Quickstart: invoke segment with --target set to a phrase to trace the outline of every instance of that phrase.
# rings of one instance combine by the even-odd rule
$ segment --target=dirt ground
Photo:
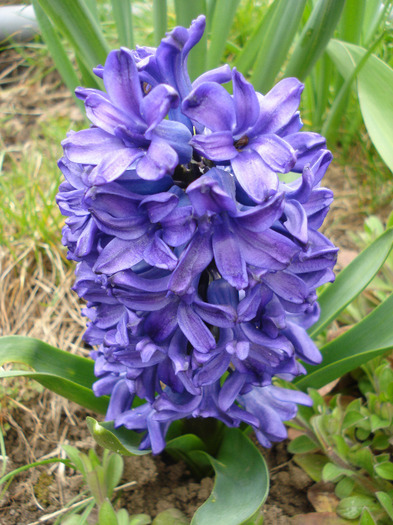
[[[42,265],[37,266],[33,248],[28,246],[16,257],[5,247],[0,247],[0,331],[2,335],[16,334],[33,336],[66,350],[88,354],[81,341],[85,321],[80,317],[78,299],[70,290],[74,269],[65,266],[62,260],[42,251]],[[30,382],[19,379],[14,381],[0,381],[0,423],[4,432],[7,457],[7,472],[32,462],[53,457],[65,457],[61,447],[65,443],[86,451],[95,445],[85,425],[86,411]],[[14,51],[2,51],[0,55],[0,116],[3,120],[1,143],[6,150],[15,147],[28,148],[32,130],[49,115],[69,117],[77,122],[79,116],[67,92],[54,72],[48,74],[43,82],[39,80],[31,83],[32,69]],[[173,463],[169,457],[163,455],[158,457],[145,456],[125,458],[125,471],[122,484],[135,480],[135,484],[117,493],[116,508],[126,507],[130,513],[147,513],[153,517],[166,508],[175,507],[190,517],[209,495],[214,481],[210,478],[195,480],[184,463]],[[83,490],[82,477],[61,463],[32,469],[17,476],[0,499],[0,524],[5,525],[29,525],[54,522],[52,515]],[[314,482],[293,463],[283,443],[263,451],[271,473],[271,491],[265,507],[265,525],[299,524],[298,517],[314,511],[306,492]],[[336,199],[326,226],[330,237],[341,248],[340,265],[344,267],[355,254],[355,247],[347,234],[348,230],[363,229],[364,214],[359,213],[358,194],[350,169],[335,164],[328,172],[324,184],[336,191]]]

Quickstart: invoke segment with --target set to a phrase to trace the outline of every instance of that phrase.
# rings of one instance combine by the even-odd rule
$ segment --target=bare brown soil
[[[70,290],[74,271],[64,262],[64,255],[55,256],[56,251],[42,250],[39,261],[33,243],[11,245],[12,249],[0,246],[0,335],[16,334],[32,336],[69,351],[88,354],[81,341],[85,321],[79,315],[80,306],[76,297]],[[65,457],[61,447],[65,443],[86,451],[95,445],[85,426],[86,411],[28,381],[20,379],[13,381],[0,381],[0,423],[4,433],[7,456],[7,472],[37,460],[53,457]],[[81,117],[55,72],[49,72],[44,79],[36,75],[33,50],[27,53],[29,59],[23,58],[12,50],[0,52],[0,117],[2,124],[1,146],[8,152],[16,145],[21,153],[28,147],[32,131],[49,116],[57,116],[75,121]],[[158,457],[147,456],[126,458],[123,483],[135,481],[134,485],[117,494],[116,508],[126,507],[130,513],[148,513],[153,517],[165,508],[176,507],[189,517],[209,496],[213,482],[210,477],[199,481],[194,479],[184,463],[174,463],[165,455]],[[0,523],[4,525],[31,525],[35,523],[54,523],[54,518],[42,519],[61,509],[84,489],[81,476],[61,463],[32,469],[17,476],[0,500]],[[263,452],[271,471],[271,491],[265,507],[265,525],[281,525],[295,522],[293,517],[313,512],[313,508],[307,497],[307,490],[313,483],[307,475],[293,463],[283,443]],[[345,266],[354,253],[355,248],[348,234],[348,230],[362,229],[365,213],[359,213],[359,194],[356,188],[356,179],[350,169],[334,165],[326,176],[325,185],[335,190],[336,197],[326,228],[333,241],[342,249],[341,266]],[[5,177],[11,165],[5,158]],[[2,225],[9,229],[12,237],[12,226]]]

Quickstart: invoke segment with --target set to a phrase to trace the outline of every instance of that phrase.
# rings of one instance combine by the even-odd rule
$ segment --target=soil
[[[74,404],[43,390],[28,401],[8,408],[6,419],[5,447],[7,452],[7,472],[16,469],[36,460],[65,456],[60,447],[65,444],[70,444],[86,452],[95,445],[84,423],[87,415],[95,416]],[[209,497],[213,484],[213,479],[209,477],[198,480],[192,476],[186,464],[180,461],[176,462],[164,454],[159,456],[146,456],[124,457],[124,472],[121,484],[133,481],[135,484],[118,493],[115,500],[115,509],[126,508],[130,514],[147,513],[153,518],[161,511],[171,508],[177,508],[190,518],[201,504]],[[82,475],[58,463],[39,467],[19,474],[11,484],[0,501],[0,524],[5,525],[31,525],[41,523],[54,523],[54,519],[38,521],[61,509],[84,490]],[[290,517],[309,512],[313,509],[307,498],[307,489],[314,483],[303,471],[294,464],[286,450],[286,441],[275,445],[269,450],[261,449],[269,467],[271,478],[271,487],[268,499],[264,507],[265,525],[282,525],[290,523]],[[95,523],[95,517],[92,513],[89,523]]]
[[[15,334],[35,336],[72,352],[79,351],[86,356],[87,350],[80,347],[84,321],[79,316],[79,304],[69,291],[73,270],[49,259],[45,263],[46,277],[34,271],[34,258],[32,254],[24,257],[25,269],[14,263],[11,255],[5,249],[0,254],[0,279],[3,283],[3,290],[0,294],[1,335]],[[70,444],[85,452],[95,446],[84,422],[88,412],[28,381],[18,379],[12,382],[2,380],[0,384],[0,422],[5,438],[5,449],[7,454],[6,473],[37,460],[66,456],[61,445]],[[2,140],[6,149],[21,144],[25,149],[32,132],[48,115],[66,117],[76,122],[80,117],[67,91],[54,71],[47,74],[44,81],[30,81],[35,71],[11,49],[0,53],[0,115],[3,119]],[[189,518],[209,496],[213,483],[211,478],[196,480],[183,462],[174,463],[167,455],[124,458],[125,468],[122,483],[136,482],[116,494],[115,506],[119,509],[124,507],[131,513],[147,513],[153,518],[161,511],[173,507],[179,509]],[[55,518],[48,517],[62,508],[85,489],[81,475],[59,462],[31,469],[17,475],[0,499],[0,524],[5,525],[31,525],[41,523],[54,523]],[[264,525],[281,525],[294,523],[290,518],[312,512],[313,508],[307,497],[307,490],[314,482],[294,464],[284,442],[262,451],[267,461],[271,475],[271,490],[264,508]],[[325,185],[335,190],[336,198],[326,226],[330,237],[341,249],[339,267],[345,266],[356,253],[356,248],[347,232],[363,229],[364,214],[359,213],[359,193],[355,191],[356,181],[350,168],[333,164],[325,179]],[[57,272],[63,271],[58,296],[55,301],[52,275]],[[34,308],[25,311],[21,321],[20,308],[34,292],[36,299]],[[382,219],[388,213],[381,211]]]

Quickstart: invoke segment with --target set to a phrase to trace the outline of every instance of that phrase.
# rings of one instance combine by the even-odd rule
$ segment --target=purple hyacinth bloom
[[[164,120],[169,110],[179,104],[179,96],[173,88],[166,84],[159,84],[145,95],[134,59],[129,49],[122,48],[109,54],[103,70],[103,79],[107,94],[98,90],[78,88],[76,95],[84,101],[87,115],[94,127],[70,135],[63,143],[64,151],[69,160],[79,163],[95,165],[88,178],[90,185],[101,185],[114,180],[121,176],[129,167],[135,164],[138,176],[147,180],[157,180],[172,172],[179,162],[189,162],[192,151],[188,143],[191,137],[189,130],[179,122]]]
[[[110,53],[104,66],[98,66],[94,72],[103,80],[106,91],[78,88],[77,95],[84,101],[91,128],[69,134],[63,142],[64,155],[58,164],[65,178],[56,200],[64,216],[63,243],[68,247],[68,258],[78,262],[74,290],[87,303],[81,313],[87,318],[86,343],[91,345],[97,380],[93,386],[94,394],[111,396],[106,419],[142,434],[140,447],[158,453],[164,449],[166,434],[172,422],[186,418],[215,418],[228,426],[251,425],[264,447],[287,436],[283,422],[295,416],[298,404],[310,405],[311,401],[304,393],[277,387],[277,378],[289,381],[306,371],[302,363],[315,365],[321,361],[321,353],[306,331],[319,317],[316,287],[333,280],[337,248],[319,231],[333,198],[332,192],[320,185],[332,157],[319,133],[303,132],[298,108],[303,85],[295,78],[284,79],[263,96],[238,72],[227,65],[205,73],[191,83],[187,69],[188,54],[203,35],[206,20],[201,15],[187,28],[179,27],[168,33],[157,48],[120,49]],[[221,85],[232,80],[233,96]]]
[[[317,134],[305,133],[298,133],[301,127],[301,122],[297,111],[303,86],[296,78],[289,78],[282,80],[265,96],[255,92],[253,86],[244,79],[243,75],[234,69],[232,74],[233,96],[229,95],[225,88],[214,82],[204,82],[199,84],[182,103],[182,110],[190,119],[206,127],[203,134],[193,136],[191,143],[200,154],[216,163],[229,161],[237,180],[250,198],[259,203],[276,192],[279,180],[276,173],[287,173],[293,169],[300,168],[296,164],[299,156],[303,165],[317,149],[324,147],[324,139]]]

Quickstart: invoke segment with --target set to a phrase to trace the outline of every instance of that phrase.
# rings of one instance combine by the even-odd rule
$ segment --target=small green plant
[[[296,421],[297,428],[301,428],[305,432],[290,443],[288,450],[295,455],[294,460],[316,481],[334,482],[336,494],[340,501],[336,509],[337,514],[346,519],[356,519],[362,516],[363,509],[367,507],[369,515],[368,523],[382,525],[390,523],[393,518],[393,463],[390,456],[390,450],[393,443],[393,371],[388,360],[378,357],[354,372],[362,397],[355,398],[338,394],[324,399],[316,389],[309,392],[314,402],[313,408],[301,408]]]
[[[101,461],[94,450],[90,449],[87,454],[70,445],[64,445],[63,448],[72,463],[72,467],[81,473],[91,495],[77,505],[74,504],[72,510],[65,516],[55,523],[59,525],[82,525],[86,523],[88,517],[95,507],[97,507],[98,518],[97,525],[147,525],[151,524],[160,525],[187,525],[188,521],[182,513],[176,509],[169,509],[158,514],[154,520],[147,514],[137,514],[130,516],[127,510],[123,508],[115,512],[112,502],[117,492],[135,484],[135,481],[118,486],[123,474],[124,462],[120,455],[105,449]]]

